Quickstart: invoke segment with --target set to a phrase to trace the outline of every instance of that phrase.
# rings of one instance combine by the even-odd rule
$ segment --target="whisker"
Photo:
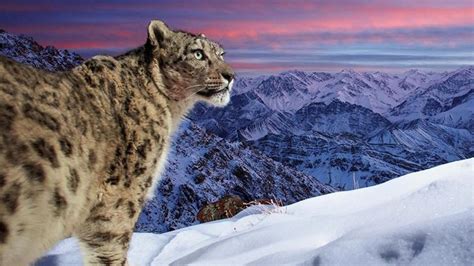
[[[205,87],[205,85],[198,84],[196,85],[192,85],[185,88],[183,89],[185,90],[197,87]]]

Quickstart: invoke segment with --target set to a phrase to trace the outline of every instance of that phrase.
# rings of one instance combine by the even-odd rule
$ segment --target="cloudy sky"
[[[86,57],[96,54],[109,54],[114,55],[143,44],[146,37],[146,26],[151,19],[162,19],[171,27],[194,32],[201,32],[218,41],[226,48],[227,60],[241,73],[266,73],[292,69],[333,72],[349,68],[362,71],[379,70],[393,72],[399,72],[414,68],[441,71],[474,64],[474,0],[317,0],[313,1],[245,0],[179,1],[143,0],[127,1],[123,0],[107,1],[78,0],[72,1],[2,0],[0,4],[0,27],[9,32],[31,35],[42,45],[53,45],[59,48],[72,50]]]

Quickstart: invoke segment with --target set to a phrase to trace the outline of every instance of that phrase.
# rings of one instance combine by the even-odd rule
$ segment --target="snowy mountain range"
[[[474,81],[474,66],[443,73],[428,73],[412,70],[397,75],[378,72],[372,73],[360,73],[350,70],[333,73],[290,71],[275,75],[252,78],[241,78],[237,84],[230,105],[222,109],[198,106],[190,116],[192,120],[209,131],[231,141],[244,143],[251,146],[284,165],[294,168],[333,186],[346,189],[377,184],[407,173],[424,169],[448,162],[472,157],[474,153],[474,105],[473,101]]]
[[[224,108],[211,108],[201,104],[195,108],[176,136],[167,168],[153,200],[146,205],[137,225],[137,231],[163,232],[197,223],[196,215],[200,208],[226,195],[237,195],[246,200],[265,198],[277,199],[287,204],[341,189],[349,189],[374,185],[408,173],[425,169],[447,162],[474,157],[474,127],[473,102],[474,80],[473,67],[465,67],[453,72],[429,73],[412,70],[397,75],[378,72],[372,73],[360,73],[350,70],[332,73],[289,71],[274,75],[237,79],[230,105]],[[51,48],[43,48],[30,38],[0,32],[0,54],[43,69],[63,71],[81,63],[83,59],[72,53]]]

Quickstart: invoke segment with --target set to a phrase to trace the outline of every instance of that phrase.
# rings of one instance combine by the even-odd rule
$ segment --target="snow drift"
[[[379,265],[384,264],[411,265],[466,265],[474,263],[474,201],[473,196],[474,174],[474,159],[470,158],[404,176],[379,185],[354,191],[334,193],[302,201],[282,208],[262,207],[257,206],[243,211],[234,218],[185,228],[163,234],[134,233],[129,254],[130,265],[181,265],[185,264],[204,265],[273,265],[280,264],[303,265]],[[81,265],[81,256],[76,241],[71,238],[61,242],[39,261],[37,265]]]

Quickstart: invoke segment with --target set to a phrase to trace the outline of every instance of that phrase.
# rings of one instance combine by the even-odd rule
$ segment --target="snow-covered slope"
[[[456,128],[464,128],[470,131],[470,132],[474,132],[474,87],[470,91],[463,95],[453,98],[451,104],[446,108],[447,110],[428,118],[432,122]]]
[[[454,128],[432,123],[423,119],[418,119],[407,122],[401,122],[393,125],[379,132],[375,135],[368,139],[368,143],[374,145],[396,146],[398,148],[402,148],[408,151],[425,151],[429,150],[432,154],[441,158],[447,162],[457,160],[463,159],[467,156],[474,153],[474,138],[473,133],[465,129]]]
[[[474,202],[473,197],[474,175],[474,158],[451,163],[401,177],[377,186],[348,192],[339,192],[302,201],[286,207],[278,208],[255,207],[245,210],[234,218],[185,228],[159,235],[134,233],[128,256],[131,265],[278,265],[286,264],[295,265],[471,265],[474,261]],[[66,239],[43,257],[37,265],[79,265],[81,261],[78,245],[74,239]]]
[[[64,50],[59,50],[51,46],[44,48],[36,42],[30,37],[23,35],[17,35],[8,33],[0,29],[0,55],[8,57],[16,61],[34,66],[35,67],[51,71],[62,71],[70,69],[81,63],[83,60],[78,54]]]

